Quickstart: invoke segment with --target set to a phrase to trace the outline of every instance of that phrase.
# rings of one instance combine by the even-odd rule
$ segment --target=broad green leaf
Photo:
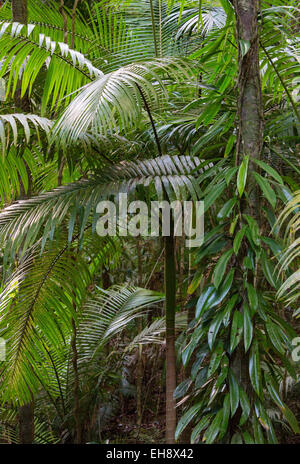
[[[250,352],[249,361],[249,373],[251,381],[252,384],[255,391],[259,397],[262,395],[262,391],[261,374],[260,360],[258,344],[254,343],[251,348]]]
[[[231,413],[231,417],[233,417],[238,407],[239,401],[239,386],[237,381],[232,371],[233,370],[229,370],[229,391],[230,397]]]
[[[231,408],[230,399],[230,394],[227,393],[224,400],[223,405],[223,414],[222,423],[220,429],[220,437],[222,438],[225,434],[227,430],[229,418],[230,418],[230,412]]]
[[[251,236],[252,239],[255,245],[259,246],[260,244],[260,237],[259,239],[260,234],[259,230],[259,226],[256,220],[252,217],[250,215],[244,214],[243,216],[247,221],[248,223]],[[246,231],[247,233],[247,228]]]
[[[219,212],[217,216],[220,219],[222,219],[229,216],[229,215],[237,201],[236,198],[231,198],[233,199],[228,200]]]
[[[299,434],[300,432],[299,424],[295,416],[291,410],[286,406],[285,407],[282,411],[283,414],[286,419],[291,427],[294,433],[295,433]]]
[[[276,205],[276,194],[270,185],[267,179],[255,172],[253,172],[253,175],[265,196],[272,206],[274,209]]]
[[[253,335],[253,326],[251,318],[250,310],[247,304],[245,303],[244,302],[243,309],[243,322],[244,336],[244,340],[245,352],[247,352],[251,344]]]
[[[227,304],[224,313],[224,317],[223,322],[225,327],[227,327],[229,323],[230,317],[231,312],[235,305],[238,301],[239,300],[239,296],[238,294],[234,294],[230,299]]]
[[[240,402],[242,410],[242,416],[241,414],[240,425],[242,426],[247,420],[249,416],[250,412],[250,402],[247,395],[243,389],[241,387],[239,392],[240,398]]]
[[[262,428],[259,423],[256,417],[254,417],[253,422],[254,439],[256,444],[264,444],[265,442]]]
[[[203,438],[203,441],[209,444],[213,443],[217,437],[219,433],[223,418],[223,409],[219,410],[209,428],[207,429]]]
[[[198,389],[202,387],[206,382],[208,377],[208,366],[206,366],[202,368],[198,374],[195,380],[195,388]]]
[[[231,152],[236,140],[236,136],[233,134],[231,134],[226,145],[225,150],[224,157],[227,157]]]
[[[233,249],[235,254],[237,255],[242,241],[246,230],[246,226],[243,226],[236,234],[233,243]]]
[[[203,276],[203,272],[202,271],[200,272],[196,272],[196,273],[191,283],[188,288],[187,293],[190,295],[192,295],[198,287],[200,284]]]
[[[217,185],[212,189],[210,191],[204,198],[204,212],[206,212],[209,208],[217,199],[222,193],[224,190],[226,186],[226,183],[223,181]]]
[[[206,428],[207,428],[211,421],[211,415],[205,415],[195,427],[192,432],[191,437],[191,443],[194,444],[202,431],[203,430]]]
[[[216,316],[214,320],[210,326],[208,332],[208,343],[211,350],[217,335],[220,327],[223,321],[224,315],[224,311],[220,311]]]
[[[237,187],[240,197],[243,195],[246,184],[248,170],[249,158],[248,156],[245,156],[239,168],[237,178]]]
[[[229,361],[227,356],[225,354],[222,358],[221,363],[221,370],[220,374],[217,379],[215,386],[216,389],[220,388],[224,383],[225,379],[227,378],[229,365]]]
[[[278,182],[283,185],[284,183],[281,176],[269,165],[262,161],[254,158],[253,161],[264,170]]]
[[[288,347],[284,345],[284,341],[282,338],[282,333],[281,329],[277,325],[270,321],[269,320],[266,324],[266,326],[267,332],[270,338],[271,342],[278,352],[284,355]]]
[[[205,289],[204,289],[199,298],[196,307],[196,312],[195,316],[197,319],[202,316],[202,315],[216,296],[216,290],[214,286],[209,286]]]
[[[244,431],[243,434],[243,436],[245,444],[255,444],[253,437],[248,433],[250,432]]]
[[[236,173],[238,171],[238,167],[232,167],[227,170],[226,169],[225,175],[225,179],[227,186],[228,186],[232,178]]]
[[[175,434],[175,440],[177,440],[180,435],[186,427],[193,419],[200,410],[201,410],[202,406],[202,402],[199,402],[186,411],[180,419],[177,426]]]
[[[175,400],[184,396],[188,390],[192,382],[192,380],[190,379],[186,379],[178,385],[173,394]]]
[[[258,297],[256,289],[253,286],[253,285],[247,282],[246,284],[248,300],[249,301],[250,307],[254,313],[257,309],[258,305]]]
[[[220,364],[222,357],[224,353],[223,343],[220,341],[217,345],[212,354],[208,370],[207,376],[210,378],[218,368]]]
[[[232,353],[240,341],[243,329],[243,321],[242,316],[239,310],[236,310],[234,313],[232,323],[230,335],[230,353]]]
[[[219,259],[218,262],[215,267],[213,274],[213,283],[217,289],[220,285],[223,279],[226,269],[228,262],[230,259],[233,253],[233,249],[229,249],[231,250],[227,250]]]
[[[275,268],[269,257],[267,255],[264,250],[261,254],[262,269],[267,280],[270,284],[270,285],[276,289],[278,289],[280,284],[279,283],[276,273]]]

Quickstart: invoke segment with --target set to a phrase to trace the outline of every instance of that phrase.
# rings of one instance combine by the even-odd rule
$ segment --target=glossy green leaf
[[[239,310],[235,310],[233,317],[230,335],[230,353],[232,353],[240,341],[243,330],[243,321],[242,316]]]
[[[234,239],[233,244],[233,249],[235,254],[237,255],[240,248],[241,243],[245,234],[246,228],[245,226],[237,232]]]
[[[231,413],[231,417],[233,417],[238,407],[239,401],[239,386],[237,381],[232,371],[233,370],[229,370],[229,391],[230,397]]]
[[[253,336],[253,323],[252,323],[250,310],[246,302],[243,306],[243,322],[244,340],[245,352],[247,352],[251,344]]]
[[[231,250],[228,250],[219,258],[218,262],[215,267],[213,274],[213,283],[217,289],[220,285],[223,279],[226,269],[228,263],[233,253],[233,249],[229,249]]]
[[[258,396],[262,395],[261,371],[260,362],[259,349],[257,343],[254,343],[251,348],[250,350],[249,361],[249,373],[251,381],[252,384],[254,389]]]
[[[183,414],[178,423],[175,434],[175,439],[177,440],[180,435],[190,422],[191,422],[202,407],[202,402],[200,402],[190,408]]]
[[[262,176],[255,172],[253,172],[253,175],[258,184],[263,192],[268,201],[269,201],[273,208],[275,208],[276,204],[276,194],[270,185],[266,178],[262,177]]]
[[[239,168],[237,178],[237,187],[240,197],[243,195],[246,184],[247,179],[248,167],[249,161],[249,157],[247,156],[245,156]]]
[[[276,170],[269,165],[262,161],[255,158],[253,158],[253,161],[271,176],[278,182],[283,185],[284,183],[281,176],[280,176]]]

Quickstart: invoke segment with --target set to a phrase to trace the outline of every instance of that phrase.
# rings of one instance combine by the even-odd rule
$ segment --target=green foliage
[[[189,282],[184,282],[181,297],[189,296],[187,311],[176,313],[177,351],[188,375],[173,394],[184,406],[177,425],[176,439],[189,430],[191,443],[277,443],[278,416],[295,434],[299,432],[297,421],[279,387],[287,375],[297,380],[297,370],[291,354],[296,333],[284,316],[284,310],[299,315],[299,185],[298,151],[299,147],[299,35],[297,31],[297,2],[262,2],[259,18],[260,67],[265,123],[262,159],[239,158],[238,113],[238,49],[246,59],[251,44],[245,40],[237,42],[234,10],[231,2],[139,1],[91,1],[73,14],[71,2],[62,11],[57,3],[28,0],[28,26],[13,22],[10,1],[0,9],[0,76],[7,90],[0,111],[0,139],[2,158],[0,165],[0,238],[1,256],[0,333],[8,342],[8,361],[0,364],[0,398],[6,409],[1,411],[0,432],[10,442],[18,442],[17,407],[36,399],[36,442],[58,442],[58,430],[67,429],[71,440],[75,435],[76,409],[74,396],[78,395],[82,421],[93,422],[98,415],[106,422],[117,410],[125,357],[144,344],[162,345],[166,319],[157,317],[137,330],[135,321],[145,320],[145,309],[162,302],[163,294],[139,288],[144,276],[131,271],[137,250],[132,251],[119,239],[100,239],[95,233],[97,203],[123,192],[145,200],[205,200],[205,244],[189,253]],[[101,289],[106,269],[117,284],[124,261],[126,285]],[[150,277],[159,260],[149,253]],[[235,366],[239,355],[244,360],[241,379]],[[22,99],[27,102],[28,114],[20,106]],[[122,333],[124,344],[113,344]],[[253,204],[253,191],[258,192],[258,203]]]

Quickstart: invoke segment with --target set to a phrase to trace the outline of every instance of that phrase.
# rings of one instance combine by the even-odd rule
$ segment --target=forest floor
[[[164,443],[165,433],[165,420],[163,407],[157,414],[150,409],[144,410],[142,424],[137,426],[136,403],[135,397],[126,402],[126,407],[124,407],[122,412],[110,422],[109,426],[105,428],[104,435],[105,440],[109,443],[140,444],[146,443],[151,444],[151,443],[162,444]]]

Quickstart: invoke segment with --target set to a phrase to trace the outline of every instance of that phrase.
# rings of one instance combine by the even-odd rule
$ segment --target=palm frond
[[[73,329],[72,319],[77,322],[81,306],[86,299],[89,286],[92,281],[92,277],[99,268],[112,254],[114,247],[105,245],[111,244],[110,240],[101,239],[101,247],[93,241],[92,245],[85,241],[84,255],[67,242],[67,233],[61,233],[59,238],[41,253],[38,244],[25,253],[18,267],[8,278],[0,295],[0,330],[7,343],[7,361],[1,364],[1,388],[3,401],[13,397],[13,401],[19,401],[23,404],[30,401],[30,390],[34,395],[43,387],[55,406],[55,399],[63,394],[59,374],[65,370],[65,360],[69,353],[68,342]],[[73,273],[75,264],[78,272]],[[79,239],[78,233],[73,242]]]
[[[286,223],[286,236],[288,240],[288,245],[280,260],[281,270],[286,270],[290,265],[294,264],[296,265],[296,269],[285,281],[278,291],[278,298],[285,297],[290,304],[299,298],[300,290],[300,272],[297,265],[299,263],[300,251],[300,240],[299,236],[300,226],[300,217],[299,213],[300,209],[300,191],[294,193],[293,198],[288,203],[282,212],[278,219],[278,223],[281,227]]]
[[[91,358],[97,353],[110,338],[114,337],[136,318],[145,315],[145,309],[158,303],[164,301],[164,295],[160,293],[140,288],[119,286],[115,286],[106,291],[100,289],[97,295],[87,301],[83,309],[79,330],[79,339],[81,347],[83,351],[83,356]]]
[[[82,234],[89,220],[95,225],[97,218],[96,207],[100,200],[106,199],[121,192],[131,194],[141,185],[148,188],[152,185],[157,198],[163,200],[165,191],[170,201],[190,198],[197,200],[202,194],[197,179],[197,173],[202,171],[200,159],[187,156],[170,156],[166,155],[152,159],[128,162],[124,162],[105,169],[90,180],[83,180],[60,187],[51,191],[26,200],[19,201],[5,208],[0,214],[0,242],[6,244],[7,254],[13,247],[14,253],[22,246],[23,251],[42,235],[42,247],[48,238],[53,238],[55,230],[64,220],[69,219],[69,240],[73,235],[76,217],[79,221],[79,226]]]
[[[95,134],[104,135],[112,131],[119,132],[128,127],[137,124],[140,119],[144,103],[143,96],[151,107],[159,107],[167,96],[166,86],[162,79],[162,74],[168,74],[175,80],[191,80],[191,69],[188,63],[183,60],[167,58],[146,62],[134,63],[119,69],[102,77],[91,83],[86,85],[72,102],[58,121],[54,128],[54,136],[64,145],[78,139],[81,133],[91,131]]]
[[[34,129],[34,136],[39,138],[39,130],[43,130],[48,137],[53,124],[52,120],[33,114],[29,114],[15,113],[13,114],[0,114],[0,140],[2,147],[3,154],[10,141],[12,136],[12,142],[16,145],[20,138],[20,130],[18,126],[21,128],[24,136],[23,140],[28,144],[32,138],[32,128],[29,126],[32,125]]]
[[[42,112],[45,113],[47,105],[52,96],[51,108],[56,104],[56,109],[60,106],[62,97],[66,96],[94,78],[104,74],[90,62],[81,52],[71,49],[68,44],[61,42],[56,42],[50,37],[39,31],[35,24],[31,24],[25,25],[10,21],[0,21],[0,77],[6,76],[7,82],[6,95],[14,95],[19,78],[22,80],[21,89],[21,97],[28,91],[30,95],[34,83],[41,70],[46,70],[46,79],[44,87],[42,103]],[[71,99],[68,97],[64,102],[65,104]]]
[[[140,345],[149,344],[165,344],[165,333],[166,327],[165,316],[154,320],[150,325],[145,327],[126,347],[126,351],[130,351],[136,348]],[[175,322],[175,328],[176,332],[180,333],[187,328],[187,314],[182,312],[180,313],[176,313]]]

